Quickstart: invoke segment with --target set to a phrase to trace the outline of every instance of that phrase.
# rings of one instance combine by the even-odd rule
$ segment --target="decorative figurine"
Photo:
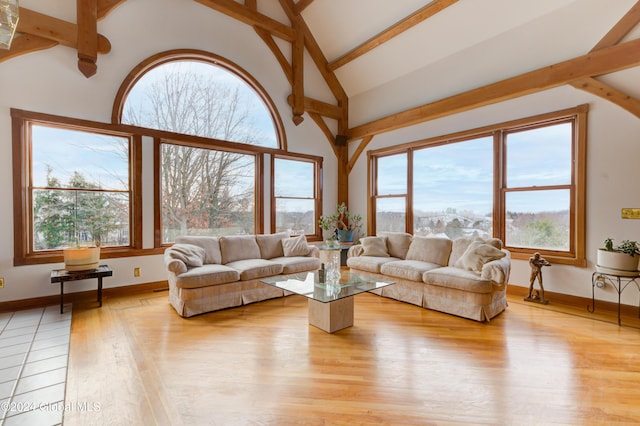
[[[544,296],[544,291],[542,275],[542,268],[545,266],[552,266],[549,262],[540,256],[540,253],[536,252],[529,260],[530,268],[531,266],[530,284],[528,296],[523,299],[527,301],[544,304],[548,304],[548,302]],[[540,286],[540,291],[533,289],[536,278],[537,278]]]

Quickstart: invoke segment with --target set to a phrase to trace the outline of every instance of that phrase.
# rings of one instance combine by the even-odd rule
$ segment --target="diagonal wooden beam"
[[[591,51],[595,51],[618,44],[640,21],[640,1],[638,1],[621,19],[596,45]]]
[[[435,0],[402,20],[394,24],[350,51],[328,64],[328,69],[334,71],[339,68],[370,51],[436,14],[459,1],[457,0]]]
[[[78,69],[88,78],[96,74],[97,70],[97,20],[97,0],[79,0],[77,3],[77,22],[78,34],[77,38],[78,62]]]
[[[574,81],[569,83],[574,87],[585,91],[600,97],[613,103],[628,111],[634,115],[640,118],[640,101],[630,96],[625,93],[610,86],[594,78],[585,78],[583,79]]]
[[[328,141],[336,157],[339,157],[339,153],[335,143],[335,137],[323,119],[319,114],[313,113],[308,113],[324,134]]]
[[[62,45],[76,49],[78,46],[78,25],[25,8],[20,7],[20,18],[16,31],[20,33],[25,33],[34,35],[54,41]],[[111,49],[111,45],[108,39],[102,35],[98,34],[97,47],[97,53],[104,54],[109,53]]]
[[[274,35],[288,41],[293,42],[295,38],[295,32],[292,28],[252,9],[232,0],[194,0],[203,5],[234,18],[247,24],[265,29]]]
[[[356,150],[353,155],[350,159],[347,166],[347,172],[350,173],[358,159],[368,144],[372,141],[373,137],[374,136],[366,136],[366,137],[362,139]]]
[[[595,51],[579,57],[542,68],[430,103],[348,129],[347,135],[350,140],[363,138],[370,135],[374,135],[458,113],[563,85],[581,79],[605,74],[640,65],[640,39]]]
[[[293,73],[292,68],[288,60],[284,54],[275,41],[272,35],[266,30],[259,27],[255,26],[253,27],[256,32],[262,39],[275,56],[290,84],[293,85]]]
[[[56,46],[58,43],[52,40],[29,34],[19,34],[13,39],[10,50],[0,50],[0,62],[8,60],[24,54],[46,49]]]

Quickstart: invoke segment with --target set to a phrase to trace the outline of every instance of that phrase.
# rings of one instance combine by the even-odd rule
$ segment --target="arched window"
[[[269,98],[257,82],[239,67],[221,58],[208,54],[189,51],[173,51],[155,56],[144,62],[132,72],[125,82],[117,99],[116,121],[126,124],[225,141],[280,149],[283,134],[279,117]]]

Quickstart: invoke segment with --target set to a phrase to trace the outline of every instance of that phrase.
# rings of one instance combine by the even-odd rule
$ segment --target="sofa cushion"
[[[303,256],[304,257],[282,257],[270,259],[273,262],[280,263],[283,267],[283,274],[291,274],[308,271],[313,271],[319,269],[321,265],[320,258]]]
[[[195,267],[202,266],[205,255],[205,250],[201,247],[191,244],[177,243],[170,247],[167,251],[170,257],[181,261],[185,263],[185,265]]]
[[[469,246],[473,242],[484,242],[493,246],[499,249],[502,249],[502,241],[497,238],[492,238],[484,239],[480,237],[462,237],[454,240],[453,239],[453,243],[451,253],[449,260],[448,266],[455,266],[456,263],[465,252]]]
[[[390,256],[387,250],[387,246],[386,237],[379,236],[375,237],[366,237],[361,239],[361,244],[363,248],[363,252],[362,255],[367,256],[386,257],[390,257]]]
[[[197,268],[192,268],[177,276],[176,285],[179,288],[184,288],[188,289],[206,287],[238,281],[241,278],[239,272],[227,266],[216,264],[206,264]]]
[[[260,249],[257,243],[254,235],[235,235],[233,236],[226,236],[220,237],[220,246],[223,264],[227,264],[234,261],[250,259],[261,259],[261,254]]]
[[[244,281],[266,277],[281,274],[283,270],[283,265],[269,260],[256,258],[250,259],[239,260],[228,263],[225,265],[238,271],[240,275],[240,280]]]
[[[490,293],[493,289],[493,284],[491,280],[481,278],[480,275],[474,272],[454,267],[447,266],[427,271],[423,275],[423,281],[428,284],[437,286],[457,289],[473,293]]]
[[[499,259],[507,255],[506,253],[489,244],[478,241],[474,241],[469,246],[462,256],[456,262],[455,267],[460,268],[478,273],[481,273],[483,265],[491,261]]]
[[[408,250],[412,239],[412,235],[407,233],[397,232],[381,232],[378,236],[383,236],[387,238],[387,246],[388,252],[391,257],[395,257],[399,259],[405,259]]]
[[[260,249],[262,259],[269,259],[276,258],[284,256],[282,244],[282,240],[289,237],[287,233],[282,232],[280,233],[272,234],[256,235],[256,241]]]
[[[309,253],[309,249],[305,235],[301,235],[296,237],[284,239],[281,241],[283,249],[284,257],[299,256],[307,256]]]
[[[399,260],[382,264],[380,268],[380,272],[385,275],[409,280],[413,281],[422,282],[424,272],[441,266],[437,264],[414,260]]]
[[[380,273],[380,268],[382,264],[394,261],[402,260],[397,258],[391,257],[358,256],[356,257],[351,257],[347,259],[347,264],[350,268],[376,273]]]
[[[452,244],[452,240],[445,238],[421,237],[417,236],[413,238],[406,256],[406,260],[417,260],[429,263],[437,264],[442,266],[446,266],[451,252]]]
[[[204,236],[178,236],[175,241],[175,243],[182,243],[191,244],[202,247],[205,251],[205,256],[203,260],[204,264],[222,264],[220,246],[218,237]]]

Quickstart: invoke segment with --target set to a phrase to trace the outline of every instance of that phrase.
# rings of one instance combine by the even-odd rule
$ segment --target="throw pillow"
[[[362,256],[388,257],[391,255],[387,252],[386,237],[366,237],[361,239],[361,243],[363,248]]]
[[[305,256],[309,254],[309,249],[305,235],[299,235],[301,236],[290,238],[286,238],[282,240],[282,245],[285,258],[286,257],[301,256]]]
[[[283,249],[281,242],[284,239],[289,237],[286,232],[282,232],[280,233],[272,234],[256,235],[256,241],[260,249],[262,259],[271,259],[284,256]]]
[[[472,242],[464,253],[456,263],[455,266],[466,270],[481,273],[483,265],[491,261],[499,259],[507,255],[502,251],[489,244],[481,242]]]
[[[388,252],[391,257],[397,257],[395,258],[405,259],[412,239],[412,235],[407,233],[395,232],[386,232],[378,234],[387,238],[387,242]]]
[[[180,260],[189,266],[203,266],[203,260],[205,256],[205,250],[201,247],[192,244],[176,243],[171,248],[170,255],[172,258]]]

